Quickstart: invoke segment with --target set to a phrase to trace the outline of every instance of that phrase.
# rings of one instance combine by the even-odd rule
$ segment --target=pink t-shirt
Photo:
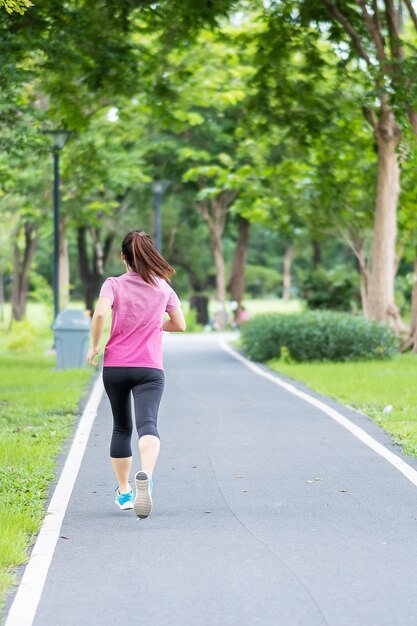
[[[164,313],[177,309],[181,306],[178,296],[165,280],[157,278],[157,284],[153,286],[145,282],[137,273],[128,272],[118,277],[110,277],[103,284],[100,291],[100,296],[108,297],[112,302],[112,321],[110,338],[106,345],[104,355],[104,366],[131,367],[146,367],[163,369],[162,342],[163,330],[162,328]]]

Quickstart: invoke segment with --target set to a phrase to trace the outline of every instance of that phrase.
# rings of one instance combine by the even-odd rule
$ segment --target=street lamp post
[[[59,301],[60,297],[59,290],[59,267],[60,245],[60,177],[59,160],[60,152],[66,143],[72,132],[65,130],[45,130],[44,133],[50,136],[52,141],[53,161],[53,170],[54,174],[53,187],[54,230],[53,281],[54,303],[54,319],[55,321],[59,313],[60,304]]]
[[[170,185],[171,181],[167,180],[157,180],[152,183],[152,190],[154,195],[155,213],[155,222],[156,242],[156,246],[159,252],[162,253],[162,209],[161,211],[163,197],[165,192],[169,185]]]

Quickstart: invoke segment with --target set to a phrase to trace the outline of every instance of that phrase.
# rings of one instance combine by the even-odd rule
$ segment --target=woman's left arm
[[[99,362],[94,360],[94,358],[100,351],[100,342],[104,329],[106,323],[106,319],[112,305],[111,299],[105,296],[101,296],[98,300],[92,319],[92,332],[91,330],[92,346],[88,351],[87,356],[87,361],[92,365],[97,366]]]

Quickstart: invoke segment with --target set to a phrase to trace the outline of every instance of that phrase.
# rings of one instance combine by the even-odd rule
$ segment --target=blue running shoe
[[[138,518],[143,519],[149,516],[152,510],[152,490],[153,484],[152,479],[145,471],[138,471],[135,477],[136,494],[133,507]]]
[[[116,493],[115,502],[121,510],[129,510],[133,509],[134,496],[133,495],[133,489],[129,492],[124,494],[120,493],[119,489],[120,488],[116,487]]]

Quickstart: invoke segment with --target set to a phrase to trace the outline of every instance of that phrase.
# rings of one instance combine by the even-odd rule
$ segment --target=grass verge
[[[304,383],[312,389],[353,407],[367,414],[394,437],[395,441],[401,445],[405,453],[417,456],[417,356],[413,354],[398,355],[389,361],[377,361],[338,363],[317,362],[313,363],[286,363],[278,359],[271,360],[266,364],[279,373]]]
[[[53,479],[57,456],[73,425],[79,401],[85,392],[92,372],[88,370],[54,371],[55,358],[44,354],[51,347],[52,337],[47,313],[41,305],[30,305],[27,313],[32,327],[25,328],[22,340],[18,330],[0,331],[0,608],[4,605],[7,589],[15,581],[14,568],[27,560],[28,550],[43,520],[49,483]],[[8,347],[11,343],[16,346],[13,350]]]

